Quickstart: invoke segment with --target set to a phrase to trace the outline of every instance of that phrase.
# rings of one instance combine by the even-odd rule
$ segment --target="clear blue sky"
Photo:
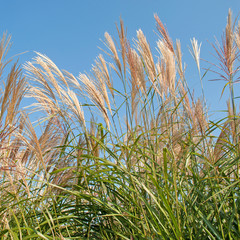
[[[38,51],[47,55],[62,69],[66,69],[76,75],[80,72],[89,71],[94,60],[101,51],[98,47],[105,47],[100,39],[104,39],[104,33],[107,31],[110,35],[117,36],[115,24],[118,23],[121,16],[127,29],[128,37],[130,40],[136,37],[136,30],[142,29],[151,45],[153,50],[156,46],[155,21],[153,16],[155,12],[166,25],[173,40],[180,38],[183,50],[183,58],[187,63],[189,70],[188,77],[188,82],[191,88],[200,88],[199,80],[197,75],[196,66],[187,48],[190,44],[190,39],[194,37],[200,42],[202,42],[201,54],[201,58],[215,61],[211,54],[214,52],[208,41],[214,42],[214,35],[219,39],[226,24],[226,20],[229,8],[231,8],[235,17],[239,14],[240,8],[240,0],[137,0],[21,0],[6,0],[1,2],[0,27],[0,34],[6,31],[12,35],[12,39],[13,45],[9,55],[13,55],[25,51],[30,51],[19,58],[21,63],[34,57],[33,51]],[[204,85],[208,103],[215,109],[221,109],[225,108],[225,99],[218,101],[224,83],[208,82],[213,77],[210,73],[204,80]],[[194,71],[189,69],[194,68]]]

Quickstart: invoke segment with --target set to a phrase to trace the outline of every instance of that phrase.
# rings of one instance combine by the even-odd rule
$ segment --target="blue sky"
[[[183,60],[187,63],[188,81],[190,88],[200,89],[200,84],[196,67],[187,46],[190,46],[190,40],[194,37],[200,42],[202,42],[201,54],[201,58],[216,62],[211,53],[215,53],[214,52],[209,42],[214,42],[214,36],[220,39],[225,26],[229,7],[232,8],[235,18],[240,10],[240,0],[204,0],[198,1],[188,0],[119,0],[23,0],[6,0],[1,2],[0,27],[0,34],[6,31],[12,35],[12,39],[13,45],[9,54],[12,55],[22,52],[29,51],[20,57],[20,63],[31,59],[34,55],[33,51],[37,51],[45,54],[53,60],[61,69],[65,69],[77,76],[79,72],[89,71],[94,60],[101,51],[98,47],[104,48],[104,44],[101,41],[104,37],[106,30],[110,35],[117,36],[115,24],[119,22],[120,16],[123,20],[127,31],[128,38],[131,40],[136,37],[136,30],[142,29],[151,45],[153,51],[156,46],[157,37],[154,31],[156,31],[155,22],[153,15],[157,13],[162,22],[166,24],[169,33],[173,40],[180,39],[182,45],[183,55]],[[209,80],[215,76],[209,73],[203,81],[208,104],[210,104],[212,110],[216,110],[225,109],[225,105],[226,97],[219,101],[220,94],[223,86],[223,82],[210,82]],[[205,62],[203,66],[207,67]]]

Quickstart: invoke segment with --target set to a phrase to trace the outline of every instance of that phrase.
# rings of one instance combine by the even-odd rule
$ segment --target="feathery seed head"
[[[104,100],[103,93],[99,91],[94,82],[94,81],[89,78],[88,77],[88,76],[84,74],[80,74],[79,76],[79,80],[84,84],[85,92],[86,90],[87,95],[90,99],[96,106],[100,111],[102,114],[104,118],[108,128],[110,128],[110,123],[109,119],[105,105]]]
[[[191,41],[192,49],[194,50],[190,50],[190,52],[194,59],[197,65],[199,72],[200,70],[200,56],[201,42],[199,45],[198,42],[194,37]]]
[[[138,50],[140,53],[142,57],[147,68],[149,77],[151,82],[154,83],[156,79],[156,73],[155,66],[151,50],[150,51],[150,46],[147,41],[146,38],[141,29],[137,31],[138,45]]]
[[[156,13],[154,16],[154,17],[157,23],[157,28],[159,32],[162,36],[163,37],[163,41],[164,41],[166,45],[172,53],[174,53],[174,49],[173,44],[171,38],[170,38],[166,28],[165,27],[157,15]]]
[[[107,45],[110,50],[113,54],[113,57],[116,64],[121,74],[122,69],[121,71],[122,67],[121,69],[121,64],[116,48],[113,40],[111,36],[106,32],[104,35],[106,40]]]

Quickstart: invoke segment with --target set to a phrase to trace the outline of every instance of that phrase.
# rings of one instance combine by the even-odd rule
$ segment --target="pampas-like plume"
[[[128,46],[127,54],[128,64],[129,64],[132,81],[135,86],[142,91],[143,94],[146,94],[146,83],[143,66],[140,56],[138,55],[136,51]]]
[[[146,38],[141,29],[137,31],[138,45],[138,49],[143,59],[147,69],[149,77],[152,83],[155,84],[156,77],[156,73],[155,66],[151,50],[150,51],[150,46],[147,41]]]
[[[218,73],[221,78],[222,79],[226,81],[230,81],[234,80],[232,79],[234,75],[236,72],[236,70],[234,70],[234,62],[236,59],[236,46],[234,43],[234,35],[232,23],[232,13],[230,9],[229,11],[227,23],[224,34],[222,38],[222,48],[219,42],[216,42],[216,45],[212,45],[215,50],[216,54],[221,63],[219,67],[218,68],[224,72],[224,74],[216,72],[217,73]]]
[[[124,71],[124,75],[126,75],[126,53],[127,55],[126,51],[127,41],[124,29],[124,25],[122,19],[120,19],[120,30],[117,26],[117,29],[119,37],[121,49],[122,60],[123,62]]]
[[[99,59],[100,61],[95,60],[96,66],[93,66],[92,70],[96,79],[97,83],[96,81],[95,85],[102,94],[103,97],[106,103],[111,114],[112,114],[110,102],[107,91],[106,85],[107,83],[108,88],[112,89],[112,85],[110,81],[110,79],[107,68],[106,64],[103,57],[100,54]]]
[[[174,53],[174,49],[173,44],[171,38],[170,38],[166,28],[165,28],[163,24],[157,15],[155,13],[154,17],[157,23],[157,28],[160,34],[162,35],[163,39],[163,40],[168,48],[172,53]]]
[[[46,64],[50,71],[51,70],[54,75],[58,77],[59,80],[67,86],[68,86],[68,85],[63,73],[62,73],[52,60],[45,55],[42,54],[38,52],[35,53],[39,56],[36,59],[36,63],[40,64],[40,66],[42,62],[46,63]],[[50,79],[50,80],[55,81],[54,79]],[[48,69],[47,72],[49,73]],[[45,65],[41,66],[44,67],[44,66]]]
[[[176,40],[176,58],[178,66],[178,71],[180,76],[183,81],[184,78],[184,71],[182,63],[182,58],[181,45],[180,40]]]
[[[113,58],[119,70],[119,71],[121,75],[122,70],[121,63],[117,52],[116,47],[113,40],[111,36],[106,32],[104,35],[106,40],[106,43],[108,47],[113,54]]]
[[[174,93],[175,89],[175,81],[176,73],[175,60],[174,53],[167,47],[165,42],[160,40],[157,43],[161,56],[161,69],[159,73],[159,77],[161,77],[163,81],[167,86],[171,93]]]
[[[30,87],[29,91],[27,96],[32,97],[33,97],[38,101],[37,103],[33,103],[31,106],[36,108],[33,110],[38,111],[45,110],[47,114],[52,115],[54,115],[60,112],[61,110],[54,100],[56,99],[54,95],[54,99],[53,100],[50,96],[49,98],[49,93],[47,90],[37,87]]]
[[[24,67],[26,69],[29,78],[41,86],[41,88],[45,89],[48,93],[48,95],[56,101],[57,100],[56,96],[57,96],[61,99],[62,98],[61,93],[63,88],[60,83],[61,82],[69,89],[68,84],[63,74],[51,60],[46,56],[39,53],[37,53],[38,55],[34,60],[33,62],[27,62]],[[54,89],[58,93],[56,94],[54,93]]]
[[[52,117],[56,115],[60,115],[66,123],[66,121],[70,120],[74,123],[76,123],[72,118],[74,115],[82,127],[86,128],[85,127],[85,121],[83,112],[81,106],[77,97],[75,93],[69,88],[69,84],[78,90],[82,91],[79,81],[71,74],[65,71],[66,77],[64,75],[50,59],[42,54],[38,53],[38,55],[33,63],[28,61],[24,68],[28,71],[29,78],[39,85],[39,87],[32,86],[29,91],[28,96],[33,97],[39,102],[32,105],[36,107],[35,110],[45,110],[47,114]],[[74,114],[65,114],[69,110]]]
[[[1,106],[0,121],[3,121],[3,117],[5,112],[7,111],[7,114],[5,120],[5,125],[12,124],[13,124],[13,121],[16,116],[18,112],[18,108],[24,94],[25,94],[26,88],[26,83],[25,79],[22,75],[21,71],[19,67],[17,67],[17,64],[14,64],[7,78],[7,80],[3,94],[4,95],[0,98]]]
[[[240,23],[239,21],[237,28],[235,32],[235,41],[238,48],[240,51]]]
[[[201,42],[199,45],[198,42],[194,37],[191,41],[192,47],[193,50],[190,50],[190,52],[194,59],[197,65],[198,69],[199,72],[200,70],[200,56]]]
[[[107,85],[110,90],[112,90],[112,83],[111,83],[109,74],[106,62],[103,56],[102,55],[101,53],[99,56],[100,57],[98,57],[101,64],[98,65],[102,72],[106,80]]]
[[[204,135],[205,130],[207,129],[208,125],[205,114],[203,108],[202,101],[199,99],[198,99],[194,107],[194,114],[195,120],[194,122],[198,123],[198,125],[200,132]]]
[[[106,109],[103,95],[98,89],[94,83],[94,81],[89,79],[85,74],[80,74],[79,77],[80,81],[84,84],[85,92],[86,90],[87,95],[100,111],[102,114],[106,123],[108,128],[110,128],[110,123],[109,118],[107,113],[107,109]]]
[[[31,161],[31,163],[35,162],[37,166],[39,164],[41,163],[45,171],[47,170],[46,165],[47,164],[44,160],[42,148],[36,133],[34,128],[27,115],[26,114],[22,114],[22,121],[24,121],[27,137],[23,137],[23,135],[18,135],[18,138],[21,139],[22,143],[28,147],[35,157],[32,156]]]
[[[5,61],[6,56],[10,47],[11,36],[7,36],[7,34],[3,34],[3,36],[0,42],[0,76],[2,76],[2,74],[5,68],[8,64],[10,61],[10,60],[6,62]]]
[[[147,97],[146,88],[146,84],[143,66],[140,57],[134,49],[130,48],[130,46],[128,46],[127,54],[127,58],[130,70],[131,76],[131,105],[132,109],[131,114],[132,119],[134,114],[135,116],[135,123],[137,126],[138,120],[138,114],[137,109],[139,101],[141,97],[139,94],[139,89],[143,94],[146,99]]]
[[[68,107],[73,113],[83,127],[86,128],[85,120],[83,111],[80,104],[78,99],[76,95],[72,90],[68,90],[68,94],[65,93],[67,92],[63,92],[64,98],[64,102],[66,103]]]
[[[71,73],[65,70],[63,70],[66,80],[68,83],[69,87],[75,88],[74,89],[79,91],[82,92],[82,88],[78,79]]]
[[[18,67],[16,62],[11,69],[4,84],[5,85],[5,89],[1,90],[0,105],[1,103],[0,112],[0,122],[4,121],[5,126],[9,125],[14,124],[13,122],[18,112],[18,108],[24,94],[25,94],[26,88],[26,84],[25,79],[22,75],[22,71],[19,66]],[[5,61],[6,55],[10,47],[10,43],[11,37],[4,34],[0,42],[0,79],[2,76],[3,72],[6,67],[11,61],[11,59],[7,61]],[[8,113],[5,115],[6,111]],[[5,117],[5,122],[4,120]]]

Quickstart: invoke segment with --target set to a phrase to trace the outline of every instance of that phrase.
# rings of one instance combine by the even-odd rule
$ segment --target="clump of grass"
[[[2,122],[4,127],[1,136],[1,165],[7,159],[14,159],[15,168],[11,170],[2,165],[0,214],[2,218],[0,232],[1,239],[170,239],[240,239],[239,156],[239,116],[234,91],[234,83],[238,80],[239,58],[239,26],[235,28],[230,11],[222,43],[213,45],[220,62],[218,74],[228,83],[223,88],[229,87],[230,97],[228,116],[220,121],[213,122],[208,119],[205,100],[195,99],[188,88],[182,61],[181,45],[179,40],[174,43],[160,19],[155,16],[160,38],[157,42],[158,60],[154,60],[151,48],[142,30],[138,30],[135,47],[132,47],[127,38],[122,20],[118,29],[119,41],[119,49],[110,34],[105,33],[106,43],[109,52],[107,57],[99,56],[90,74],[81,74],[77,77],[66,71],[62,71],[46,56],[39,53],[33,61],[27,62],[24,68],[27,73],[28,85],[27,95],[37,100],[30,108],[41,113],[41,119],[38,125],[43,129],[39,137],[26,112],[18,113],[17,107],[25,91],[25,78],[20,77],[21,69],[14,66],[11,71],[3,95],[1,116],[6,116]],[[201,82],[200,47],[195,39],[191,41],[193,48],[191,52],[196,62]],[[14,92],[13,101],[8,101],[10,92]],[[214,136],[216,129],[220,130],[219,136]]]

